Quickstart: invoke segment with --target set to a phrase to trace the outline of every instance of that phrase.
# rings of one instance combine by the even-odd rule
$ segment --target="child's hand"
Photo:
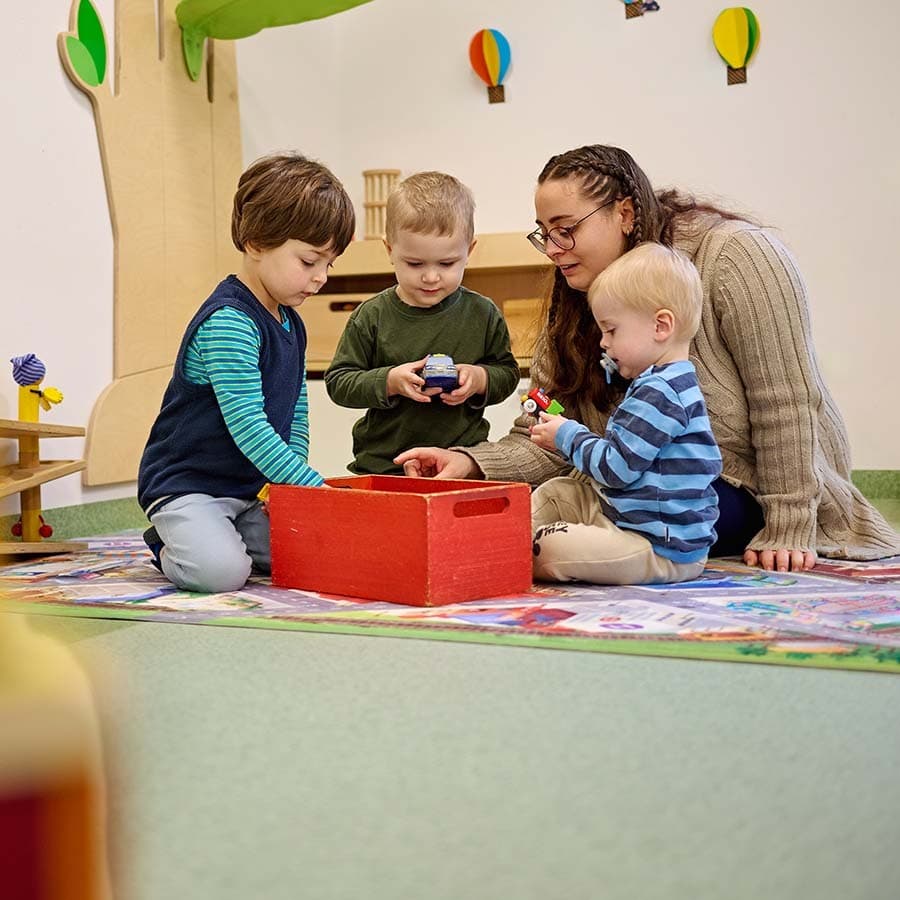
[[[417,402],[430,403],[431,397],[441,392],[439,388],[423,389],[425,381],[417,374],[426,364],[427,357],[420,360],[400,365],[389,370],[387,377],[387,396],[404,396]]]
[[[487,372],[482,366],[468,364],[457,364],[457,373],[458,387],[452,391],[441,394],[441,399],[445,404],[453,406],[461,404],[470,397],[474,395],[485,394],[487,390]]]
[[[541,412],[539,416],[540,422],[530,427],[531,441],[546,450],[552,451],[556,451],[555,438],[558,430],[566,419],[561,415],[550,415],[545,412]]]

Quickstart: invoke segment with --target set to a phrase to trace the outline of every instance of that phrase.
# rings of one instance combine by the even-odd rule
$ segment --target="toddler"
[[[579,580],[601,584],[669,583],[689,580],[700,575],[716,535],[714,527],[718,514],[717,495],[711,484],[721,473],[721,459],[688,350],[700,323],[702,286],[694,265],[679,251],[654,243],[643,243],[621,256],[596,277],[587,293],[591,310],[602,332],[601,346],[621,375],[632,381],[621,403],[610,418],[602,438],[574,420],[544,413],[531,430],[531,440],[545,449],[558,451],[589,479],[557,477],[539,486],[532,495],[532,522],[534,530],[534,575],[537,580],[564,581]]]

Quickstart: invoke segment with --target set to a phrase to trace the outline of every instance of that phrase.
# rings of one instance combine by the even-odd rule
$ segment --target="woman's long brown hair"
[[[599,363],[602,353],[600,345],[602,334],[593,317],[584,292],[571,288],[557,268],[549,295],[545,301],[542,318],[545,328],[542,341],[543,351],[540,361],[542,387],[582,421],[591,410],[607,414],[621,398],[626,383],[617,377],[608,385],[605,372]],[[626,237],[626,250],[644,241],[656,241],[672,246],[676,220],[710,212],[728,219],[745,218],[676,190],[655,193],[647,176],[627,152],[619,148],[592,144],[551,157],[538,177],[538,186],[549,180],[578,179],[584,197],[599,205],[614,199],[631,198],[634,210],[634,227]]]

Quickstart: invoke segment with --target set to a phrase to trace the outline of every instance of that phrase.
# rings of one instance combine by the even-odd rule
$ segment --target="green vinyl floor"
[[[900,678],[876,674],[354,636],[30,616],[31,626],[66,643],[92,678],[104,723],[116,900],[700,900],[876,900],[897,895],[900,877]],[[130,504],[116,500],[103,508],[111,530],[141,525]],[[67,536],[106,533],[96,522],[61,521]],[[900,500],[892,490],[888,499],[872,501],[900,529]]]
[[[116,896],[122,900],[589,900],[600,898],[658,900],[858,900],[897,896],[900,871],[900,678],[886,675],[366,637],[161,624],[31,617],[33,627],[64,640],[92,677],[105,724]]]

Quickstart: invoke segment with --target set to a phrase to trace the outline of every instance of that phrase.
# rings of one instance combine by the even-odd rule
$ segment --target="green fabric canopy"
[[[325,17],[360,5],[371,0],[182,0],[176,8],[176,18],[182,30],[182,42],[186,64],[191,78],[197,80],[202,64],[202,48],[206,38],[233,40],[252,35],[266,28],[288,25]]]

